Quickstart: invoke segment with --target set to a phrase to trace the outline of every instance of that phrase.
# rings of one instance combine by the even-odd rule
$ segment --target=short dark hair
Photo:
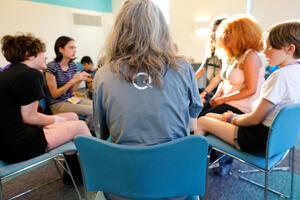
[[[295,20],[293,21],[289,21],[277,24],[272,27],[268,35],[268,36],[267,40],[272,48],[277,49],[281,49],[290,45],[290,44],[294,44],[295,46],[295,51],[293,56],[296,58],[300,58],[300,22]]]
[[[81,63],[81,64],[88,63],[89,64],[93,64],[93,63],[92,59],[88,56],[84,56],[83,58],[82,56]]]
[[[213,23],[213,25],[217,25],[217,26],[221,24],[222,21],[228,19],[224,17],[225,18],[220,18],[215,20]]]
[[[73,41],[75,40],[70,37],[66,36],[61,36],[56,40],[54,48],[56,56],[56,58],[54,60],[57,62],[61,61],[63,58],[63,56],[59,51],[60,46],[62,48],[64,48],[68,42]]]
[[[2,50],[2,52],[7,61],[11,62],[12,63],[17,63],[25,61],[29,57],[38,55],[38,53],[45,52],[46,47],[44,43],[42,41],[31,34],[27,34],[19,33],[15,35],[8,35],[4,36],[1,40]]]

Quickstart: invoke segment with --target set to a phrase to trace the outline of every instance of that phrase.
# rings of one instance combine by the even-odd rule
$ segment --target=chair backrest
[[[300,131],[300,104],[295,104],[297,105],[288,106],[283,108],[278,114],[274,120],[271,126],[271,131],[269,136],[268,151],[268,157],[270,158],[275,155],[279,153],[282,153],[286,151],[296,145],[299,131]]]
[[[85,186],[87,191],[102,191],[134,199],[149,199],[188,195],[197,195],[204,196],[205,192],[205,186],[207,162],[208,142],[206,138],[202,136],[189,136],[165,143],[151,146],[130,146],[110,143],[106,141],[91,137],[80,135],[75,138],[75,144],[78,150],[80,160],[84,179]]]

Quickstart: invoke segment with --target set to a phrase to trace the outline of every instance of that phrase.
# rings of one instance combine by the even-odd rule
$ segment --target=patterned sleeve
[[[57,76],[57,63],[53,61],[47,64],[47,68],[46,72],[48,72],[54,75],[55,76]]]

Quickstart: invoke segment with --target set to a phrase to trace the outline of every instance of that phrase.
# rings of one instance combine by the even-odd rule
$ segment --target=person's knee
[[[203,117],[199,117],[197,120],[198,125],[200,123],[201,125],[201,121],[202,123],[205,118],[205,116],[201,116]]]
[[[75,123],[77,123],[79,134],[90,134],[89,128],[88,127],[85,121],[79,120]]]
[[[67,121],[73,121],[78,120],[78,117],[76,113],[72,112],[69,112],[65,113],[60,113],[56,115],[63,117],[67,119]]]
[[[78,120],[78,115],[76,113],[70,112],[69,114],[68,112],[70,119],[71,120]]]
[[[213,113],[208,113],[204,115],[207,117],[214,117],[216,115]]]
[[[215,113],[208,113],[204,116],[207,117],[212,118],[220,120],[222,120],[222,115]]]

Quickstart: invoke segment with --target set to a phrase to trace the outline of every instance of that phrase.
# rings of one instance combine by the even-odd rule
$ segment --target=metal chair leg
[[[2,189],[2,182],[0,178],[0,200],[4,200]]]
[[[61,162],[59,160],[53,159],[53,161],[57,170],[58,173],[61,178],[63,178],[63,176],[59,169],[59,167],[57,163],[57,162]]]
[[[70,176],[72,181],[77,194],[78,195],[78,199],[81,200],[82,199],[79,191],[77,186],[75,182],[72,174],[66,159],[64,155],[63,154],[64,160],[65,164],[66,162],[67,172]]]
[[[246,181],[260,187],[264,189],[266,188],[266,190],[274,193],[284,198],[290,198],[290,196],[286,195],[275,190],[271,188],[265,187],[265,185],[260,184],[245,177],[244,177],[232,172],[230,172],[230,176],[231,175],[236,178],[239,179]]]
[[[246,173],[251,173],[262,172],[256,169],[252,169],[254,170],[238,170],[238,172],[243,174]],[[277,168],[273,168],[272,171],[289,171],[290,169],[290,167],[275,167]]]
[[[208,180],[208,172],[210,157],[210,151],[207,157],[207,160],[206,173],[205,190],[204,200],[207,200],[208,192],[207,186]]]
[[[264,194],[264,199],[267,200],[268,186],[268,173],[269,172],[265,171],[265,181]]]
[[[295,147],[293,147],[291,153],[290,151],[291,164],[290,168],[291,166],[291,190],[290,197],[293,198],[294,184],[294,167],[295,161],[294,163],[295,156],[294,158],[295,154]]]
[[[57,181],[61,179],[62,178],[58,178],[54,179],[42,184],[28,190],[16,195],[9,199],[11,200],[16,199],[27,194],[37,190],[47,185],[52,184],[52,183]],[[2,182],[0,185],[0,200],[4,199],[3,195],[2,186]]]

